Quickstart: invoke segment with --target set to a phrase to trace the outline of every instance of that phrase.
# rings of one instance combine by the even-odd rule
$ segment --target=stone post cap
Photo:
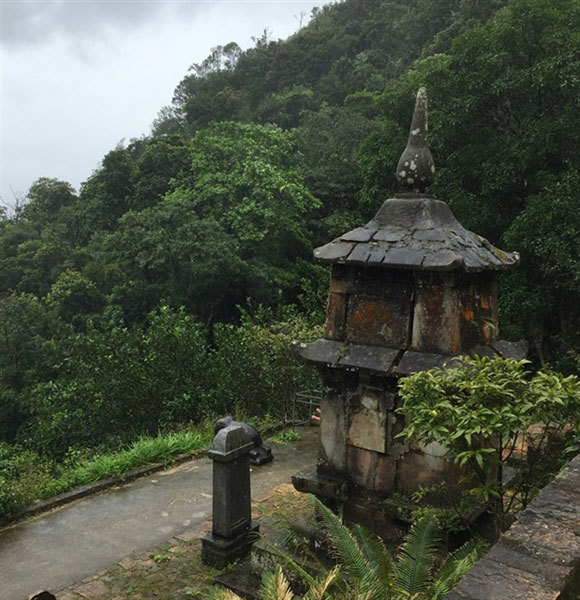
[[[249,453],[254,447],[254,443],[244,429],[244,428],[238,425],[231,425],[220,430],[215,436],[209,449],[208,454],[209,458],[215,461],[224,462],[229,462],[239,457]]]

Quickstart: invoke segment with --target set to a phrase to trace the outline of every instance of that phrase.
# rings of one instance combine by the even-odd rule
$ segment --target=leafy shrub
[[[534,469],[540,466],[540,458],[558,438],[565,434],[577,437],[580,415],[580,383],[576,377],[541,371],[532,376],[525,369],[527,361],[498,358],[475,357],[461,359],[454,368],[419,372],[400,380],[399,391],[403,403],[399,410],[406,418],[406,427],[402,434],[409,438],[414,437],[426,443],[437,442],[448,448],[447,456],[455,462],[468,467],[475,479],[471,484],[471,494],[493,502],[496,521],[496,534],[501,533],[505,514],[527,503],[531,492],[530,485]],[[503,467],[511,458],[515,450],[523,444],[527,447],[529,455],[527,472],[522,475],[515,491],[510,498],[506,498],[503,482]]]
[[[245,312],[239,327],[231,325],[218,325],[215,329],[215,349],[211,352],[212,386],[208,403],[218,414],[240,409],[248,415],[258,415],[267,413],[281,415],[296,391],[316,386],[317,375],[314,370],[298,362],[292,354],[292,341],[308,342],[322,335],[319,327],[313,327],[293,309],[287,308],[280,314],[276,314],[271,310],[262,308],[253,316]]]

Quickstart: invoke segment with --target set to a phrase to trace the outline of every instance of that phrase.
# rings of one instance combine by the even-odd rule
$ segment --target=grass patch
[[[292,430],[286,430],[288,431],[278,433],[270,438],[269,437],[269,441],[279,443],[288,443],[298,441],[300,440],[300,436],[296,431]]]
[[[134,469],[157,463],[168,463],[177,456],[184,454],[195,454],[201,452],[211,440],[211,429],[205,425],[197,429],[159,435],[155,437],[148,436],[139,438],[127,448],[113,453],[94,456],[93,458],[57,464],[34,453],[5,445],[0,448],[0,517],[9,517],[31,502],[52,497],[80,486],[96,482],[109,477],[122,477]]]
[[[68,491],[80,486],[92,483],[111,477],[121,477],[136,469],[157,463],[168,464],[177,456],[184,454],[198,455],[212,440],[215,417],[209,418],[194,427],[176,432],[140,437],[126,448],[111,452],[104,452],[91,456],[85,454],[89,450],[71,450],[69,456],[60,463],[21,447],[0,442],[0,519],[7,519],[32,502],[49,498]],[[247,421],[260,430],[272,424],[275,420],[269,414],[259,419],[247,417]],[[244,420],[244,415],[238,412],[236,420]],[[295,441],[291,439],[281,439],[275,441]],[[295,433],[288,431],[286,435]]]

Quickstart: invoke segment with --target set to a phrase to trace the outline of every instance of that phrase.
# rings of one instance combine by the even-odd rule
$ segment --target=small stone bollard
[[[249,436],[253,443],[254,447],[249,454],[249,459],[251,464],[258,466],[271,462],[273,459],[271,448],[263,443],[259,432],[253,427],[243,422],[235,421],[232,416],[228,415],[217,421],[214,430],[214,434],[217,434],[220,429],[231,426],[241,426]]]
[[[218,431],[210,447],[208,454],[213,461],[213,500],[212,533],[202,538],[202,561],[209,565],[220,568],[248,554],[259,530],[259,525],[251,520],[251,503],[249,453],[255,446],[243,427],[232,425]]]

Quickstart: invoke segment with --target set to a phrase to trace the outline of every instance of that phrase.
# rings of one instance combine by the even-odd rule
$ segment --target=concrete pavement
[[[140,552],[159,544],[210,518],[212,501],[212,464],[208,458],[200,458],[74,502],[32,519],[0,530],[0,600],[25,600],[28,594],[39,589],[58,590],[71,585],[135,552]],[[299,427],[300,441],[289,444],[272,444],[275,460],[267,465],[251,468],[252,495],[257,496],[282,483],[288,482],[294,473],[316,462],[318,445],[318,428]]]

